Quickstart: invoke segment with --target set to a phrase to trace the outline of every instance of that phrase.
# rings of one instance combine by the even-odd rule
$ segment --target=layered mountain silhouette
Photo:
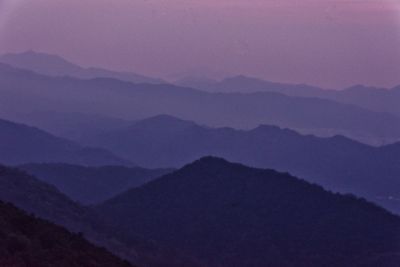
[[[400,212],[400,196],[398,191],[400,170],[397,160],[400,156],[400,145],[396,144],[380,147],[369,146],[340,136],[329,138],[321,138],[310,135],[301,135],[294,131],[271,126],[264,125],[248,131],[225,128],[212,128],[198,125],[192,122],[182,120],[169,116],[161,115],[137,122],[126,128],[91,137],[84,141],[88,144],[105,148],[142,166],[151,168],[164,167],[180,167],[203,156],[212,155],[257,167],[276,169],[280,171],[287,171],[297,176],[322,185],[331,190],[347,193],[353,193],[367,198],[395,212]]]
[[[56,137],[37,128],[4,120],[0,120],[0,163],[13,165],[34,162],[38,163],[49,162],[61,162],[94,166],[107,165],[132,165],[129,161],[121,159],[110,152],[103,149],[84,147],[78,144],[68,140]]]
[[[138,83],[164,83],[162,80],[148,77],[130,72],[118,72],[100,68],[84,68],[70,62],[59,56],[31,51],[27,51],[22,53],[11,53],[0,56],[0,62],[8,64],[12,66],[29,70],[42,74],[52,76],[69,76],[84,79],[90,79],[102,77],[107,78],[111,78]]]
[[[168,267],[177,266],[193,267],[197,266],[190,259],[171,248],[166,248],[159,246],[153,242],[141,237],[140,234],[127,237],[118,227],[107,223],[104,219],[104,215],[97,212],[88,207],[84,207],[71,200],[54,187],[32,176],[17,169],[0,166],[0,200],[11,203],[29,213],[57,224],[65,227],[69,230],[76,233],[81,233],[91,242],[102,247],[105,247],[122,258],[127,259],[139,266],[159,267],[164,266]]]
[[[113,222],[120,225],[127,235],[139,233],[148,238],[169,246],[179,248],[204,260],[205,266],[383,266],[378,263],[385,263],[385,266],[396,266],[400,247],[400,219],[381,208],[357,198],[328,192],[316,185],[312,185],[289,175],[271,170],[249,168],[243,165],[230,163],[222,159],[210,157],[206,157],[145,185],[122,194],[96,207]]]
[[[0,166],[0,200],[11,203],[20,208],[39,217],[63,226],[74,232],[83,232],[88,233],[94,230],[92,226],[96,224],[97,218],[95,214],[90,210],[71,200],[54,187],[37,179],[33,176],[27,174],[17,169]],[[97,225],[101,225],[100,220]]]
[[[119,259],[104,249],[92,245],[81,236],[76,234],[72,234],[64,228],[27,214],[11,205],[0,202],[0,266],[25,267],[43,266],[50,267],[80,267],[84,266],[101,267],[127,267],[132,266],[127,262]]]
[[[356,104],[374,111],[387,112],[400,116],[400,108],[398,104],[400,100],[400,86],[388,89],[384,88],[380,88],[370,87],[361,85],[357,85],[338,92],[332,92],[323,96],[327,98],[345,103]]]
[[[34,122],[35,126],[48,132],[56,136],[72,140],[77,140],[101,132],[106,132],[112,130],[116,130],[130,125],[132,122],[130,121],[102,115],[94,114],[79,113],[75,112],[71,113],[65,113],[54,111],[37,111],[24,114],[19,114],[14,119],[21,123],[30,124]]]
[[[41,180],[47,183],[55,186],[59,190],[73,200],[77,201],[85,205],[98,204],[115,196],[131,188],[137,187],[172,171],[171,169],[147,169],[136,167],[131,168],[119,166],[86,167],[84,166],[57,163],[53,164],[28,164],[17,167],[26,171]]]
[[[329,90],[303,84],[293,84],[277,83],[251,77],[241,75],[227,78],[220,81],[216,81],[192,79],[186,79],[177,83],[180,85],[213,92],[240,92],[245,93],[264,92],[266,91],[271,92],[282,93],[290,96],[313,97],[324,98],[344,103],[356,105],[372,110],[380,112],[388,112],[400,116],[400,108],[398,104],[400,100],[400,85],[390,89],[384,88],[371,87],[362,85],[357,85],[341,90]]]
[[[77,112],[87,114],[95,114],[129,120],[139,119],[160,114],[168,114],[211,126],[228,126],[238,128],[253,128],[261,124],[269,124],[296,129],[307,129],[311,131],[328,130],[333,133],[341,133],[354,137],[362,136],[380,140],[397,140],[400,136],[400,119],[394,115],[370,111],[356,106],[344,104],[329,100],[314,98],[294,97],[272,92],[267,92],[247,94],[234,93],[228,94],[204,92],[197,90],[169,85],[137,84],[111,79],[102,78],[90,80],[83,80],[66,77],[50,77],[11,67],[3,64],[0,68],[0,115],[8,119],[17,120],[19,114],[25,114],[40,110],[49,112],[54,111],[65,113]],[[30,124],[35,125],[35,121],[31,120]]]

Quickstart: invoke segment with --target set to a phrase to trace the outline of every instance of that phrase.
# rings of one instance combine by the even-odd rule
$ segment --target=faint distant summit
[[[128,72],[118,72],[100,68],[84,68],[68,61],[60,56],[44,53],[36,52],[31,50],[21,53],[10,53],[0,56],[0,62],[16,67],[33,71],[43,75],[54,76],[69,76],[84,79],[91,79],[100,77],[117,79],[135,83],[144,83],[159,84],[164,83],[162,80]]]
[[[78,75],[83,69],[80,67],[69,62],[60,56],[42,53],[36,52],[32,50],[27,51],[19,54],[13,53],[6,54],[0,57],[0,61],[15,67],[26,69],[42,74],[53,76],[74,76]]]

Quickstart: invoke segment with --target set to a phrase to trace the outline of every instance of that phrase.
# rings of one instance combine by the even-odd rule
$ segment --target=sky
[[[32,50],[60,55],[83,66],[96,66],[135,72],[171,80],[189,76],[216,78],[241,74],[278,82],[305,83],[331,88],[343,88],[358,84],[385,87],[390,87],[400,84],[400,1],[382,0],[95,0],[0,0],[0,53]]]

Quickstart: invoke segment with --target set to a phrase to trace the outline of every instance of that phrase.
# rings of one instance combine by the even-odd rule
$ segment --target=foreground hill
[[[127,262],[121,260],[114,256],[104,249],[96,247],[80,236],[69,232],[65,229],[61,227],[27,214],[11,205],[0,202],[0,266],[17,267],[32,267],[36,266],[47,267],[80,267],[84,266],[91,267],[125,267],[132,266]]]
[[[381,266],[378,262],[386,262],[385,266],[395,266],[396,261],[392,262],[400,250],[400,219],[384,210],[363,200],[353,197],[330,193],[317,186],[284,174],[269,170],[255,169],[237,164],[233,164],[221,159],[208,157],[195,162],[175,172],[135,189],[129,191],[99,206],[98,210],[122,228],[127,235],[137,233],[171,247],[176,247],[205,260],[205,266]]]
[[[299,97],[294,97],[272,92],[267,92],[248,94],[233,93],[229,94],[217,93],[209,93],[198,90],[171,85],[141,84],[135,84],[118,80],[102,78],[90,80],[83,80],[66,77],[50,77],[0,64],[0,116],[7,118],[17,119],[18,115],[38,111],[55,111],[68,114],[74,112],[114,117],[129,120],[138,119],[159,114],[168,114],[211,126],[226,126],[238,128],[252,128],[262,124],[269,124],[299,129],[307,129],[311,131],[328,130],[333,133],[344,133],[350,136],[361,136],[365,138],[391,140],[400,138],[400,118],[390,114],[374,112],[358,107],[324,99]],[[29,123],[35,125],[34,121]]]
[[[74,164],[78,164],[95,166],[106,165],[130,165],[131,163],[118,157],[103,149],[83,147],[71,141],[53,136],[37,128],[4,120],[0,120],[0,163],[13,165],[34,162],[40,163],[43,162],[62,162]]]
[[[11,53],[0,56],[0,62],[2,62],[10,65],[16,67],[33,71],[42,74],[52,76],[68,76],[85,79],[91,79],[100,77],[113,78],[136,83],[154,83],[158,84],[164,82],[160,80],[129,72],[118,72],[100,68],[84,68],[70,62],[59,56],[31,51],[27,51],[27,52],[15,54]]]
[[[190,267],[197,266],[188,259],[182,256],[171,248],[164,248],[137,235],[126,238],[123,232],[112,225],[107,224],[102,216],[90,209],[82,206],[71,200],[60,192],[54,187],[39,180],[34,177],[16,169],[0,166],[0,200],[11,203],[29,213],[57,224],[65,227],[72,232],[79,232],[83,233],[85,237],[93,243],[106,248],[122,258],[126,259],[138,266],[161,267],[171,267],[175,266]]]
[[[331,190],[360,195],[380,204],[395,212],[400,212],[400,194],[398,190],[400,186],[400,167],[397,160],[400,156],[400,145],[390,145],[382,147],[371,147],[343,137],[321,138],[309,135],[302,135],[290,130],[269,126],[261,126],[249,131],[245,131],[228,128],[211,128],[198,125],[194,123],[167,116],[159,116],[140,121],[124,128],[88,138],[84,143],[105,148],[140,165],[151,168],[162,167],[180,167],[201,157],[211,155],[261,168],[271,168],[281,171],[287,171],[297,176],[319,184]]]
[[[81,203],[86,205],[99,203],[109,199],[118,194],[131,188],[139,186],[154,179],[173,171],[169,169],[147,169],[136,167],[131,168],[127,167],[119,166],[88,167],[76,165],[60,164],[28,164],[17,167],[26,171],[39,179],[56,187],[70,198]]]

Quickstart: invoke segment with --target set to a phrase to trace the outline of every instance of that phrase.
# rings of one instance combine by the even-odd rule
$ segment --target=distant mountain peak
[[[10,53],[0,56],[0,61],[7,64],[18,68],[25,69],[44,75],[53,76],[68,76],[83,79],[90,79],[102,77],[107,78],[111,78],[134,83],[141,83],[160,84],[165,82],[162,80],[144,76],[139,74],[128,72],[119,72],[95,67],[85,68],[73,63],[58,55],[29,50],[21,53]]]

